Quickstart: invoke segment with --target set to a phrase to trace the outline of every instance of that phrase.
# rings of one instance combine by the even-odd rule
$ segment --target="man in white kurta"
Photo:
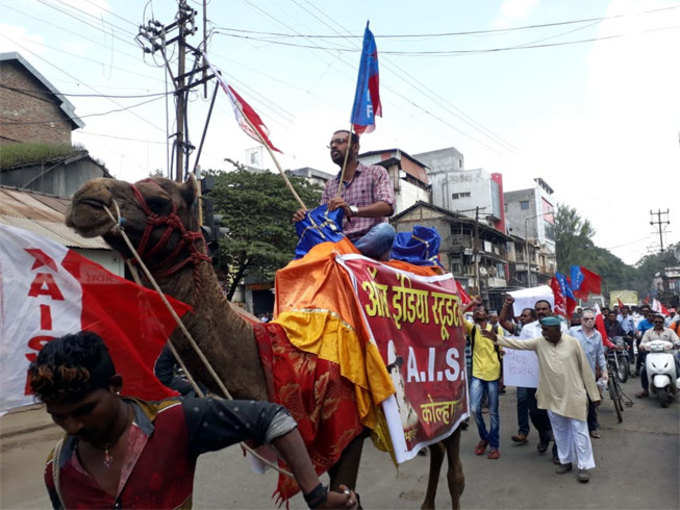
[[[538,407],[547,410],[552,427],[560,462],[555,472],[562,474],[571,471],[573,462],[577,464],[579,481],[586,483],[589,479],[588,470],[595,467],[591,443],[586,421],[588,397],[595,403],[599,404],[600,398],[593,373],[586,356],[578,340],[560,332],[560,321],[557,317],[551,316],[541,320],[543,337],[526,340],[520,340],[508,338],[496,338],[491,331],[482,333],[502,346],[520,350],[534,350],[538,358],[540,374],[536,395]]]

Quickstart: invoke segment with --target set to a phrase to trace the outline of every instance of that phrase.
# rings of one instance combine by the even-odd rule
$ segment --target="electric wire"
[[[621,38],[631,36],[631,33],[619,33],[602,36],[559,42],[493,48],[438,50],[416,50],[412,51],[398,50],[381,50],[379,54],[409,57],[445,57],[467,55],[491,54],[512,51],[575,45]],[[227,37],[258,41],[274,45],[303,48],[317,50],[356,53],[362,50],[354,49],[293,43],[226,33],[216,29],[216,33]],[[672,25],[641,30],[636,33],[649,33],[680,29],[680,25]]]
[[[412,86],[416,84],[415,89],[453,115],[505,149],[511,152],[517,151],[517,147],[502,138],[502,137],[471,117],[450,100],[439,94],[404,68],[395,63],[391,59],[387,58],[382,61],[387,64],[386,68],[396,77]],[[337,22],[308,0],[305,0],[307,4],[314,8],[322,15],[326,17],[347,33],[349,33],[346,27]],[[391,67],[396,68],[398,72],[394,71]],[[297,4],[297,0],[290,0],[292,1]],[[408,80],[404,78],[408,76]]]
[[[45,0],[36,0],[39,2],[53,9],[93,28],[101,33],[102,27],[93,24],[86,20],[84,20],[75,15],[56,6],[52,5]],[[111,37],[119,41],[129,45],[138,49],[138,46],[129,40],[118,36],[112,33],[111,32]]]
[[[92,94],[68,93],[59,91],[57,96],[72,97],[85,97],[108,98],[140,98],[160,96],[163,96],[169,93],[161,92],[144,94],[124,95],[100,94]],[[45,99],[54,96],[54,94],[46,92],[42,92],[31,89],[26,89],[9,86],[4,84],[0,84],[0,87],[3,88],[28,95],[37,94],[43,94]],[[39,99],[41,98],[37,96],[32,96]]]
[[[393,38],[397,39],[414,38],[448,37],[499,33],[546,28],[574,24],[595,22],[598,23],[602,21],[632,16],[656,13],[680,8],[680,4],[647,10],[637,13],[619,14],[608,16],[594,17],[539,24],[535,24],[512,27],[502,28],[440,33],[402,34],[379,34],[375,35],[376,39],[382,39]],[[345,35],[319,34],[309,34],[272,32],[258,31],[222,26],[216,26],[217,29],[246,33],[279,37],[296,38],[326,39],[351,38],[361,39],[364,35],[351,34]]]
[[[145,105],[163,98],[161,97],[154,97],[154,98],[131,105],[116,109],[108,110],[109,111],[90,113],[77,116],[80,118],[86,118],[103,116],[115,113],[124,112]],[[0,118],[0,122],[9,125],[30,125],[49,124],[54,122],[54,120],[38,121],[15,121],[11,119],[4,119]]]
[[[405,101],[408,104],[418,109],[427,115],[437,120],[462,135],[485,147],[493,152],[498,153],[498,149],[488,144],[474,136],[466,132],[437,115],[391,87],[383,85],[383,88]],[[256,10],[277,23],[294,32],[296,30],[275,17],[249,0],[242,0]],[[338,60],[354,71],[354,66],[346,60],[340,55],[333,52],[333,48],[324,49],[334,58]]]
[[[16,41],[14,41],[0,32],[0,37],[14,44],[33,56],[49,65],[70,78],[78,82],[83,83],[83,85],[97,94],[101,94],[97,89],[83,82],[63,69]],[[129,111],[129,113],[143,122],[164,133],[164,130],[152,122],[132,111]],[[110,102],[120,107],[124,107],[113,98],[105,98]]]

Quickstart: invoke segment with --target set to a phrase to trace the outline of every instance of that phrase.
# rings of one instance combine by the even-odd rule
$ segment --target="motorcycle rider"
[[[665,318],[662,315],[658,314],[653,316],[650,315],[653,324],[653,328],[647,330],[643,336],[639,346],[640,356],[643,360],[642,362],[641,383],[643,390],[635,396],[642,399],[649,396],[649,383],[644,361],[647,353],[649,343],[658,340],[662,340],[670,343],[674,346],[680,343],[680,339],[672,329],[664,327]],[[676,377],[680,372],[680,361],[677,354],[674,357],[676,372]]]

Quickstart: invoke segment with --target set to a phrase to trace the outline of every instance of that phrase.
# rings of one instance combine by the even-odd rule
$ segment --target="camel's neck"
[[[184,323],[234,398],[251,399],[267,399],[267,393],[264,378],[254,337],[253,326],[236,312],[235,308],[228,302],[210,263],[203,262],[194,276],[194,266],[187,267],[170,277],[159,278],[158,283],[163,292],[192,306],[193,312],[183,318]],[[198,360],[184,335],[176,329],[171,338],[194,376],[215,392],[221,393],[203,365]]]
[[[252,326],[236,312],[233,305],[227,300],[214,271],[209,263],[201,263],[195,275],[193,265],[187,266],[177,273],[169,277],[159,278],[157,281],[163,292],[191,306],[194,310],[194,314],[211,323],[227,336],[231,338],[241,338],[245,335],[252,335]]]

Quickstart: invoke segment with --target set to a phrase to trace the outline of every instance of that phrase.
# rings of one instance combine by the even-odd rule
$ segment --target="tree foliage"
[[[555,218],[557,267],[559,271],[568,275],[570,266],[575,265],[583,266],[601,275],[603,283],[603,293],[608,294],[609,290],[620,289],[637,289],[638,280],[635,268],[625,263],[606,249],[595,246],[592,239],[596,233],[588,219],[583,219],[575,209],[559,203]]]
[[[228,234],[219,240],[219,252],[215,262],[216,269],[228,284],[227,296],[231,299],[240,281],[245,277],[262,281],[273,279],[275,271],[293,259],[297,238],[291,219],[294,212],[300,207],[280,175],[268,172],[256,173],[245,170],[241,164],[233,163],[237,170],[228,172],[220,171],[211,171],[215,176],[215,186],[208,196],[213,200],[215,214],[223,215],[219,226],[226,227]],[[311,209],[319,203],[322,189],[299,177],[289,177],[291,183],[307,207]]]

